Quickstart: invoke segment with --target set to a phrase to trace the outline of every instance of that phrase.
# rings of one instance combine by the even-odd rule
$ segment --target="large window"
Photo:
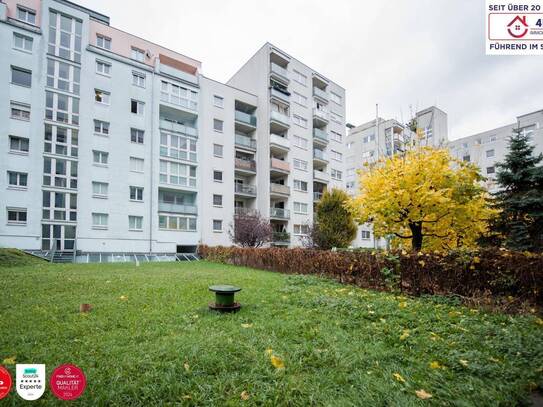
[[[52,154],[76,157],[78,156],[78,130],[53,125],[45,123],[44,146],[44,152]]]
[[[80,90],[80,68],[67,63],[47,58],[47,86],[57,89],[76,94],[79,94]]]
[[[19,50],[30,52],[32,51],[33,43],[33,39],[30,37],[28,37],[18,33],[13,33],[13,47]]]
[[[79,99],[74,97],[69,96],[48,91],[46,91],[46,119],[57,121],[62,123],[66,123],[75,125],[79,125]]]
[[[21,187],[26,188],[28,183],[28,174],[26,173],[13,171],[9,171],[7,172],[8,178],[8,185],[14,187]]]
[[[176,216],[159,215],[159,228],[168,230],[191,231],[196,231],[196,217]]]
[[[196,146],[197,140],[189,137],[188,137],[165,133],[161,133],[160,154],[161,156],[196,162],[197,160]]]
[[[26,69],[13,66],[11,66],[11,83],[20,86],[31,87],[32,81],[32,75],[31,71]]]
[[[48,52],[53,55],[79,63],[81,62],[82,22],[76,19],[54,11],[50,11],[49,18],[49,39]]]
[[[160,160],[160,176],[159,174],[160,183],[184,186],[196,187],[196,167],[184,164],[178,163],[162,160]]]
[[[48,220],[77,221],[77,194],[73,193],[59,192],[47,191],[43,191],[42,195],[43,197],[43,204],[42,219]]]
[[[167,102],[193,110],[197,110],[198,104],[198,93],[190,89],[175,85],[165,81],[162,81],[161,88],[161,100]]]
[[[78,162],[64,159],[48,157],[44,157],[43,181],[43,185],[64,188],[70,188],[75,189],[77,188],[78,166]]]

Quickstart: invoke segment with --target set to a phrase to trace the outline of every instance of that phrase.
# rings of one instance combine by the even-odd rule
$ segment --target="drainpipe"
[[[154,174],[154,142],[153,135],[155,128],[155,99],[155,71],[157,68],[157,63],[159,63],[159,59],[155,56],[154,64],[152,72],[151,93],[152,91],[151,117],[151,121],[150,154],[151,159],[150,160],[150,212],[149,211],[150,218],[149,223],[150,227],[149,234],[149,254],[153,253],[152,252],[152,244],[153,222],[153,217],[154,187],[153,189],[154,184],[153,180]]]

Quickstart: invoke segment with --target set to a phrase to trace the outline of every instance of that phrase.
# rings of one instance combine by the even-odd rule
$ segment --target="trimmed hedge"
[[[543,255],[530,253],[493,249],[487,249],[471,252],[455,251],[444,254],[438,253],[410,253],[403,251],[384,252],[380,251],[327,251],[297,248],[292,249],[270,248],[248,248],[199,246],[199,253],[202,258],[212,261],[285,273],[311,274],[333,278],[340,282],[371,289],[391,291],[397,290],[410,295],[456,295],[469,299],[495,297],[507,297],[509,302],[526,302],[532,304],[543,305]]]

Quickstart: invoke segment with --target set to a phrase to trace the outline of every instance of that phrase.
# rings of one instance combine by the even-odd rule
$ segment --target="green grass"
[[[14,356],[17,363],[45,363],[48,376],[54,367],[63,363],[74,363],[84,370],[88,383],[86,393],[73,404],[149,406],[165,404],[208,405],[270,405],[407,406],[411,405],[506,406],[522,404],[528,400],[531,388],[542,385],[543,351],[543,330],[535,316],[510,316],[486,313],[451,305],[436,298],[412,299],[350,287],[314,277],[292,276],[203,262],[195,263],[158,263],[136,266],[125,264],[64,265],[36,264],[31,266],[0,268],[0,361]],[[244,288],[237,296],[244,306],[238,314],[222,315],[206,310],[212,295],[206,288],[212,283],[230,283]],[[285,369],[276,369],[265,352],[269,348],[284,361]],[[47,388],[40,404],[61,404]],[[11,395],[1,402],[6,405],[23,403],[13,389]],[[91,303],[95,309],[89,314],[78,313],[79,303]],[[419,400],[414,393],[421,388],[434,396],[429,400]],[[239,396],[245,391],[250,398],[243,402]],[[442,367],[433,370],[429,364],[435,361]],[[395,372],[406,380],[402,383],[394,378]],[[16,365],[8,364],[8,368],[14,373]]]
[[[0,248],[0,267],[10,267],[30,265],[37,264],[43,264],[45,261],[33,256],[27,254],[22,251],[16,249],[4,248]]]

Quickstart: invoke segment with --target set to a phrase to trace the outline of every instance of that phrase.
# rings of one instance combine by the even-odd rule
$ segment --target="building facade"
[[[110,26],[108,17],[65,0],[8,0],[0,2],[1,73],[0,100],[0,154],[0,189],[4,191],[0,214],[0,246],[39,250],[98,252],[192,252],[197,244],[229,245],[228,231],[235,212],[256,211],[271,219],[275,230],[274,245],[297,245],[313,218],[313,204],[328,185],[343,187],[343,143],[345,136],[345,91],[341,87],[270,44],[266,44],[225,84],[203,76],[200,62]]]

